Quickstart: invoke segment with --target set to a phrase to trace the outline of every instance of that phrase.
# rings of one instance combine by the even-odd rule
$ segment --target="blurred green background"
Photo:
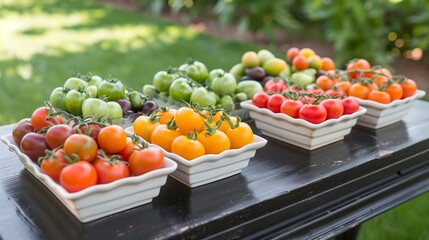
[[[396,57],[411,58],[426,65],[429,45],[429,20],[428,1],[356,1],[324,1],[236,1],[232,0],[204,1],[206,5],[198,5],[191,1],[180,1],[110,0],[117,5],[132,6],[133,11],[116,7],[92,0],[84,1],[62,0],[0,0],[0,125],[11,124],[23,118],[30,116],[34,109],[42,105],[55,87],[61,86],[73,72],[85,73],[89,72],[105,77],[112,76],[120,79],[130,87],[141,91],[143,85],[150,83],[154,74],[171,66],[179,66],[189,57],[203,61],[209,69],[218,68],[229,69],[238,62],[245,51],[267,48],[273,51],[278,57],[285,58],[279,46],[286,35],[292,39],[303,36],[331,43],[335,59],[339,66],[356,57],[363,57],[377,64],[392,64]],[[429,195],[425,194],[363,224],[358,239],[429,239],[428,199]],[[223,37],[213,37],[194,29],[163,20],[166,13],[177,13],[182,23],[191,23],[193,18],[207,16],[222,26],[236,26],[239,32],[263,33],[262,41],[255,43],[233,40]]]

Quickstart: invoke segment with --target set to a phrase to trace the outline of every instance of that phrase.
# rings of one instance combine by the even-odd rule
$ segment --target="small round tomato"
[[[371,78],[373,74],[371,73],[363,73],[362,75],[362,72],[367,71],[371,69],[371,66],[367,60],[363,59],[358,59],[351,62],[347,65],[346,69],[349,73],[348,74],[351,79],[358,79],[362,76],[369,78]]]
[[[333,70],[335,69],[335,65],[334,61],[331,58],[327,57],[325,57],[321,58],[320,70],[321,69],[326,71]]]
[[[417,85],[414,80],[408,79],[406,80],[400,84],[403,90],[403,94],[402,98],[406,98],[412,96],[416,93],[417,89]]]
[[[129,158],[132,153],[137,150],[138,147],[136,143],[135,144],[131,138],[127,138],[126,142],[126,146],[120,151],[116,154],[119,154],[122,158],[123,160],[128,161]]]
[[[297,55],[299,56],[295,56],[292,61],[292,66],[298,71],[307,69],[309,66],[309,62],[307,58],[301,55]]]
[[[280,108],[281,112],[294,118],[298,118],[299,116],[299,112],[300,108],[305,104],[301,101],[294,100],[288,99],[286,99],[282,104]]]
[[[174,139],[174,140],[171,145],[171,149],[172,153],[174,153],[188,160],[191,160],[199,157],[204,155],[205,154],[205,150],[204,146],[201,142],[197,140],[184,135],[182,135]]]
[[[72,128],[74,128],[76,133],[88,135],[89,136],[96,140],[100,131],[102,128],[99,124],[95,123],[81,123],[83,124],[76,125]]]
[[[172,108],[160,107],[155,115],[159,117],[159,123],[161,124],[165,124],[173,117],[174,117],[177,111],[176,109]]]
[[[231,149],[237,149],[242,147],[253,142],[254,136],[254,135],[252,130],[248,124],[243,122],[237,121],[237,123],[235,124],[230,128],[225,131],[226,135],[229,137],[231,144]]]
[[[344,107],[341,100],[337,99],[325,99],[327,100],[323,100],[320,104],[326,109],[327,113],[326,119],[334,119],[338,118],[342,116],[344,111]]]
[[[54,152],[51,152],[41,160],[40,165],[41,171],[49,176],[55,181],[59,181],[60,175],[61,172],[63,168],[69,164],[65,157],[64,158],[65,151],[62,147]]]
[[[87,188],[97,184],[97,173],[95,168],[92,164],[85,161],[80,161],[70,164],[63,168],[60,174],[60,185],[66,190],[71,193],[80,191]]]
[[[369,92],[372,90],[370,86],[369,85],[365,85],[359,82],[355,82],[357,83],[352,84],[349,89],[348,91],[348,95],[351,96],[357,97],[363,99],[367,99]]]
[[[81,161],[85,161],[89,162],[93,161],[97,154],[98,150],[97,142],[92,138],[86,135],[82,134],[74,134],[69,137],[68,137],[64,143],[64,148],[67,154],[72,156],[75,154],[78,156]]]
[[[316,85],[317,87],[326,91],[334,86],[335,82],[335,81],[330,78],[329,77],[325,75],[320,75],[316,80]]]
[[[381,103],[386,104],[391,102],[391,98],[389,94],[385,91],[382,91],[377,89],[373,89],[368,95],[368,98],[366,99]]]
[[[20,120],[14,127],[12,131],[12,136],[14,140],[18,147],[19,146],[22,139],[26,134],[34,131],[34,128],[31,123],[31,119],[30,118],[26,118],[21,120]]]
[[[281,92],[285,90],[286,88],[286,84],[284,80],[282,79],[273,78],[269,80],[264,84],[264,90],[268,92]]]
[[[54,149],[63,145],[66,139],[70,136],[75,133],[74,129],[70,126],[65,124],[59,124],[51,127],[47,130],[46,135],[46,141],[50,149]]]
[[[35,162],[37,161],[39,157],[41,157],[45,155],[45,151],[48,147],[48,146],[45,139],[45,135],[40,133],[39,133],[32,132],[25,134],[20,143],[20,147],[21,151],[25,154],[32,160]]]
[[[267,107],[267,103],[270,96],[267,93],[263,92],[258,92],[254,94],[252,98],[252,103],[256,106],[260,108],[265,108]]]
[[[97,183],[100,184],[104,184],[112,182],[120,179],[125,178],[130,176],[130,172],[128,166],[122,161],[110,159],[106,159],[102,158],[99,157],[94,160],[93,165],[96,170],[97,174]]]
[[[304,104],[306,105],[302,106],[299,112],[299,117],[311,123],[316,124],[322,123],[322,122],[326,120],[327,114],[326,108],[321,105],[314,105]]]
[[[218,126],[218,130],[222,131],[223,132],[224,132],[231,127],[230,126],[230,125],[226,119],[222,119],[221,124]],[[231,121],[232,124],[236,124],[237,122],[237,117],[233,116],[228,116],[230,121]]]
[[[351,85],[351,82],[347,81],[340,81],[336,83],[335,84],[334,86],[340,89],[345,93],[347,93]]]
[[[343,104],[344,110],[343,114],[351,114],[359,110],[359,106],[360,106],[359,102],[353,97],[347,97],[341,100]]]
[[[267,108],[271,110],[271,111],[275,113],[279,113],[280,112],[280,108],[282,104],[286,99],[283,95],[279,94],[274,94],[270,96],[267,102]]]
[[[187,134],[189,132],[193,132],[194,130],[198,132],[200,132],[204,127],[204,118],[195,110],[191,108],[187,107],[182,107],[177,110],[175,117],[176,122],[180,132],[183,134]]]
[[[162,168],[164,165],[164,155],[161,149],[154,147],[148,147],[143,149],[135,151],[132,153],[128,161],[130,165],[129,167],[133,175],[136,176],[149,172],[156,169]]]
[[[155,144],[161,147],[165,150],[169,152],[171,152],[171,145],[174,139],[181,135],[180,131],[176,128],[175,127],[164,124],[159,124],[161,125],[156,126],[152,133],[150,141],[153,144]]]
[[[48,113],[45,107],[40,107],[33,111],[31,118],[31,123],[33,127],[36,131],[40,131],[43,128],[49,127],[51,122],[52,124],[53,122],[53,121],[49,119],[47,119],[48,115]]]
[[[127,138],[125,130],[121,127],[117,125],[111,125],[101,129],[98,135],[97,140],[100,147],[101,148],[107,152],[107,153],[112,154],[116,153],[122,150],[126,145],[126,140]]]
[[[401,99],[403,95],[403,90],[400,84],[395,82],[391,84],[386,88],[386,92],[389,93],[390,96],[392,101],[399,99]]]
[[[142,115],[137,118],[133,123],[133,127],[134,133],[141,137],[146,141],[150,141],[151,136],[153,131],[159,124],[158,119],[152,115],[148,116]]]
[[[286,56],[289,61],[292,61],[295,57],[299,55],[300,50],[298,48],[294,47],[290,48],[289,48],[286,53]]]
[[[198,134],[197,139],[200,142],[204,145],[205,153],[206,154],[218,154],[226,150],[230,149],[230,145],[231,145],[230,141],[227,135],[223,132],[219,130],[213,129],[206,129],[202,131],[202,132]]]

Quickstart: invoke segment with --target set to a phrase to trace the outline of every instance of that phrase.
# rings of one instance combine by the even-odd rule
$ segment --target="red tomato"
[[[332,98],[338,98],[342,97],[346,95],[344,91],[342,89],[334,87],[333,89],[329,89],[324,93]]]
[[[99,146],[108,153],[111,154],[117,153],[123,149],[125,148],[127,138],[125,130],[121,127],[117,125],[111,125],[101,129],[99,133],[97,138]]]
[[[344,107],[341,100],[337,99],[326,99],[321,102],[321,105],[325,107],[327,112],[326,120],[327,119],[334,119],[338,118],[343,115],[344,109]]]
[[[93,164],[96,170],[98,178],[97,183],[100,184],[104,184],[112,182],[120,179],[125,178],[130,176],[130,172],[128,166],[122,161],[114,161],[116,160],[111,161],[107,161],[101,158],[96,158],[96,159]]]
[[[53,121],[52,119],[46,119],[48,115],[48,112],[47,112],[45,107],[39,107],[32,113],[31,120],[32,125],[36,131],[40,131],[41,129],[49,126]]]
[[[17,146],[19,146],[23,137],[28,133],[33,132],[34,130],[34,128],[31,123],[31,119],[27,118],[20,120],[14,127],[12,131],[12,136]]]
[[[156,169],[162,168],[164,164],[164,155],[162,151],[158,148],[156,147],[149,147],[136,151],[134,151],[131,155],[129,159],[130,169],[132,174],[136,176],[139,175],[143,174]]]
[[[342,114],[351,114],[359,110],[359,106],[360,106],[358,101],[353,97],[347,97],[342,100],[342,101],[344,109],[344,113]]]
[[[41,171],[49,176],[55,181],[59,181],[60,174],[63,168],[69,164],[65,157],[64,158],[65,151],[62,147],[53,153],[51,152],[47,157],[43,158],[40,164]]]
[[[299,112],[300,108],[304,105],[302,101],[293,100],[289,99],[286,99],[282,104],[280,108],[281,112],[290,116],[294,118],[299,118]]]
[[[79,126],[77,124],[74,128],[77,133],[88,135],[94,139],[97,140],[98,135],[100,131],[102,128],[101,126],[95,123],[91,123],[87,124],[83,124]]]
[[[268,92],[281,92],[285,90],[286,88],[286,84],[284,80],[282,79],[278,79],[274,78],[269,80],[264,84],[264,90]]]
[[[79,161],[74,163],[73,163],[64,167],[60,174],[60,185],[64,187],[64,189],[71,193],[80,191],[89,187],[97,184],[97,173],[95,167],[91,164],[85,161]]]
[[[73,156],[71,155],[76,154],[78,156],[81,161],[86,161],[90,162],[93,161],[97,154],[98,150],[97,142],[92,138],[86,135],[82,134],[74,134],[69,137],[66,140],[64,144],[64,148],[67,154]]]
[[[267,93],[263,92],[257,92],[253,95],[252,99],[252,103],[256,106],[260,108],[267,108],[267,103],[270,96]]]
[[[267,108],[271,110],[271,111],[275,113],[279,113],[280,111],[281,104],[286,100],[285,97],[280,94],[274,94],[270,96],[267,102]]]
[[[316,124],[322,123],[322,122],[326,120],[327,114],[326,108],[321,105],[312,105],[306,104],[301,107],[301,108],[299,112],[299,117],[311,123]]]
[[[116,154],[119,154],[122,158],[123,160],[128,161],[129,158],[132,153],[137,150],[138,146],[133,142],[131,138],[127,138],[126,142],[126,146],[120,151]]]
[[[63,145],[66,139],[70,136],[75,133],[74,129],[70,126],[65,124],[58,124],[60,125],[55,125],[49,128],[46,133],[46,141],[50,149],[54,149]]]

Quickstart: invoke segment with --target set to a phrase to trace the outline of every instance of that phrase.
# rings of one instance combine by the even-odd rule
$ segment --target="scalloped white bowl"
[[[362,107],[355,113],[348,115],[344,115],[337,119],[330,119],[318,124],[314,124],[302,119],[296,119],[282,113],[275,113],[268,109],[264,108],[260,108],[252,104],[251,100],[249,100],[241,103],[241,107],[249,110],[250,117],[255,120],[256,127],[261,130],[262,134],[266,135],[287,143],[309,150],[313,150],[341,140],[350,133],[351,129],[356,123],[359,116],[363,115],[366,111],[366,109]]]
[[[367,109],[367,113],[359,117],[357,125],[373,129],[378,129],[397,122],[402,120],[402,119],[406,114],[415,100],[424,97],[426,93],[421,90],[417,90],[416,94],[407,98],[403,99],[395,100],[388,104],[384,104],[369,100],[365,100],[358,98],[356,98],[360,104],[362,106]]]
[[[249,161],[255,154],[257,149],[264,147],[268,141],[260,136],[254,135],[253,142],[238,149],[233,149],[227,150],[219,154],[208,154],[191,160],[187,160],[176,154],[167,151],[160,147],[163,151],[165,155],[175,161],[178,165],[177,170],[171,173],[171,176],[184,184],[192,188],[204,185],[210,183],[232,176],[241,172],[243,168],[247,167]],[[130,134],[134,132],[132,127],[126,128],[126,129]]]
[[[17,147],[11,135],[1,136],[1,140],[8,146],[10,150],[15,152],[26,169],[31,173],[53,193],[65,206],[74,216],[82,222],[88,222],[97,219],[129,209],[151,202],[153,198],[158,196],[161,188],[166,182],[168,175],[177,168],[177,164],[165,156],[163,168],[158,169],[139,176],[133,176],[115,181],[107,184],[96,185],[75,193],[69,193],[49,176],[41,172],[40,167],[35,163]]]

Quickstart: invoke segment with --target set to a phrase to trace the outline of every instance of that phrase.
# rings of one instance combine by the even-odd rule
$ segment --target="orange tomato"
[[[133,127],[134,133],[141,137],[145,140],[149,142],[153,131],[159,124],[159,122],[154,121],[150,116],[146,116],[142,115],[144,116],[139,116],[133,123]]]
[[[417,89],[417,85],[414,80],[408,79],[402,83],[400,84],[403,90],[403,94],[402,98],[406,98],[412,96],[416,93]]]
[[[376,85],[380,87],[385,85],[389,80],[390,76],[391,78],[391,73],[388,69],[384,68],[374,69],[375,73],[376,72],[374,81]],[[380,73],[380,75],[378,74],[377,73]]]
[[[174,140],[171,145],[172,153],[178,154],[180,156],[188,160],[191,160],[204,155],[205,153],[205,149],[203,144],[197,140],[184,135],[182,135],[174,139]]]
[[[335,64],[333,60],[331,58],[327,57],[323,57],[321,60],[321,64],[320,69],[327,71],[335,69]]]
[[[403,95],[403,90],[400,84],[395,82],[394,82],[386,88],[386,92],[389,93],[390,97],[391,97],[391,101],[398,100],[396,99],[401,99]]]
[[[307,69],[309,66],[309,62],[307,58],[301,55],[297,55],[299,56],[294,57],[292,61],[292,66],[298,71]]]
[[[368,85],[363,84],[359,82],[355,82],[357,83],[352,84],[348,90],[347,95],[357,97],[362,99],[366,99],[368,98],[368,94],[371,92],[372,88]]]
[[[177,111],[176,109],[171,108],[161,107],[161,109],[160,107],[158,112],[157,110],[156,116],[160,117],[159,118],[159,123],[161,124],[165,124],[173,117],[174,117]]]
[[[321,89],[325,91],[333,87],[335,83],[336,82],[327,76],[323,75],[320,75],[316,80],[316,86]]]
[[[336,85],[333,86],[337,86],[340,89],[345,93],[347,93],[351,85],[351,82],[347,81],[340,81],[334,84]]]
[[[176,128],[172,127],[169,128],[166,124],[161,124],[157,126],[156,126],[152,133],[150,140],[151,143],[159,146],[166,150],[166,151],[171,152],[171,145],[174,139],[180,136],[181,135],[180,131]]]
[[[371,69],[371,66],[367,60],[363,59],[358,59],[351,62],[347,65],[346,70],[350,72],[348,74],[351,79],[358,79],[361,77],[361,73],[358,71],[367,71]],[[369,78],[371,78],[373,74],[368,73],[364,73],[363,76]]]
[[[223,131],[221,132],[225,132],[228,128],[229,130],[230,126],[227,120],[222,120],[221,124],[218,126],[218,130]],[[237,117],[233,116],[229,116],[230,121],[234,124],[236,124],[237,120]]]
[[[223,132],[219,130],[213,129],[206,129],[197,135],[197,140],[201,142],[204,146],[205,150],[205,154],[218,154],[226,150],[230,149],[231,144],[229,139],[227,135]]]
[[[187,134],[189,132],[193,132],[194,130],[198,132],[200,132],[204,127],[204,117],[203,117],[195,110],[191,108],[187,107],[182,107],[177,110],[177,111],[175,115],[175,119],[180,132],[183,134]]]
[[[111,125],[101,129],[98,135],[97,140],[99,146],[108,153],[111,154],[117,153],[123,149],[124,149],[127,143],[127,137],[126,133],[124,129],[118,125]]]
[[[295,57],[299,55],[300,50],[298,48],[294,47],[290,48],[289,48],[286,53],[286,56],[289,61],[292,61]]]
[[[368,95],[368,98],[366,99],[381,103],[386,104],[391,102],[391,98],[389,94],[385,91],[382,91],[377,89],[373,89]]]
[[[226,130],[225,133],[229,138],[231,142],[231,149],[237,149],[242,147],[253,142],[253,138],[254,138],[253,132],[249,125],[243,122],[238,121],[238,124]]]

